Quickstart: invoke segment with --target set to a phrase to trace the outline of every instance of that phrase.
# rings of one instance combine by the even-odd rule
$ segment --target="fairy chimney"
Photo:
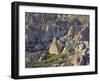
[[[58,55],[59,53],[59,51],[57,47],[57,42],[55,37],[54,37],[49,49],[49,53],[51,54],[55,54]]]

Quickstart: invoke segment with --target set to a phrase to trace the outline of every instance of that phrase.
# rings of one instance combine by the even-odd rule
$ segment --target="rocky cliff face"
[[[69,15],[58,14],[42,13],[32,13],[26,12],[25,15],[25,42],[26,60],[26,64],[38,63],[42,63],[42,61],[49,64],[46,65],[47,66],[55,66],[76,65],[85,65],[89,64],[89,23],[85,23],[79,22],[83,20],[78,18],[81,18],[81,16],[74,17],[76,18],[72,18],[72,21],[69,21],[68,17],[69,17]],[[59,55],[57,57],[55,61],[55,57],[54,60],[53,57],[55,56],[48,56],[52,51],[50,50],[52,45],[51,45],[54,38],[56,38],[56,43],[57,43],[54,47],[58,48],[57,49],[56,52],[60,51],[58,53],[65,56],[60,56]],[[61,62],[63,63],[59,64],[60,60],[59,62],[57,59],[60,59],[60,58],[61,57]],[[64,61],[62,57],[64,57],[67,62]],[[78,62],[78,58],[82,59]],[[52,64],[51,61],[51,60],[52,59],[53,59]],[[57,60],[58,62],[55,64],[56,61]],[[37,66],[42,66],[41,64]],[[49,57],[50,59],[48,62]],[[88,18],[88,16],[85,17]],[[70,62],[68,61],[71,60]],[[70,14],[70,18],[71,16]],[[49,62],[50,60],[50,64]],[[82,17],[83,19],[83,16]],[[77,60],[74,60],[75,59]],[[45,63],[44,65],[45,66]]]
[[[46,13],[42,14],[43,13],[39,14],[35,14],[29,13],[31,14],[26,13],[26,32],[25,30],[26,40],[25,38],[26,42],[26,51],[35,52],[33,51],[47,50],[49,48],[50,44],[55,36],[58,40],[61,36],[63,36],[67,33],[68,29],[66,28],[68,28],[68,24],[67,20],[62,19],[64,18],[60,19],[59,20],[59,16],[55,14],[44,14]]]

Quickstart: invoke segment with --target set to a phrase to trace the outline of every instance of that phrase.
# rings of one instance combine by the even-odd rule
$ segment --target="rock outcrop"
[[[59,54],[59,50],[58,50],[56,38],[54,36],[54,38],[50,46],[49,51],[50,54],[54,54],[58,55]]]

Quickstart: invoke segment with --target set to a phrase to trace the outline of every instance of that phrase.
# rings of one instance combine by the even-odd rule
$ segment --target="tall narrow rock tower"
[[[58,51],[57,44],[56,37],[54,37],[49,49],[49,53],[51,54],[55,54],[58,55],[59,53],[59,49]]]

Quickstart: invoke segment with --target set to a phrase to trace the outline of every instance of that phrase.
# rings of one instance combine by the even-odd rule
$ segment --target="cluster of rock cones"
[[[88,25],[85,26],[87,27],[81,27],[80,23],[77,28],[76,30],[73,25],[71,28],[70,26],[70,29],[67,35],[66,35],[62,37],[58,40],[57,41],[55,36],[50,46],[49,51],[50,54],[57,54],[55,55],[62,54],[67,54],[70,56],[68,57],[71,63],[71,64],[76,65],[85,65],[89,64],[89,40],[88,40],[84,37],[84,33],[83,32],[87,33],[88,31],[89,33]]]

